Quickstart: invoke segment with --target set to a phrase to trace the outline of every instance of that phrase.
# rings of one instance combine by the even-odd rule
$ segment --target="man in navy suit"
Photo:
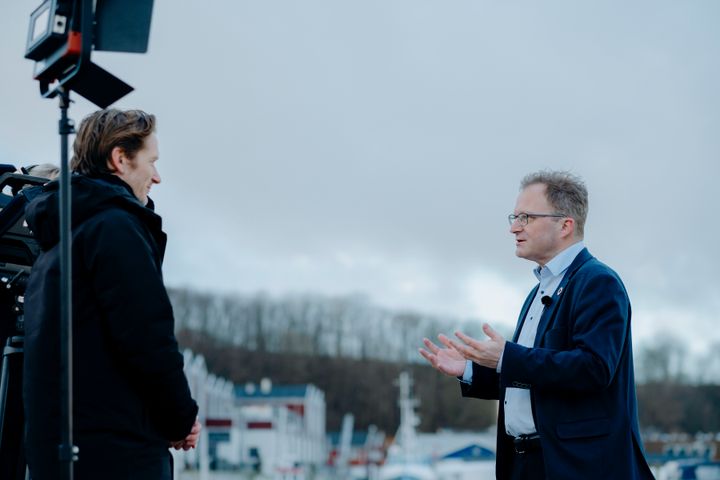
[[[514,213],[509,215],[510,231],[515,237],[517,256],[537,263],[534,273],[539,282],[528,296],[522,308],[512,342],[506,340],[485,323],[482,328],[488,338],[481,341],[456,331],[459,341],[439,334],[440,347],[426,338],[420,352],[438,371],[461,378],[462,396],[499,400],[496,474],[498,479],[566,480],[625,480],[653,478],[645,459],[639,432],[632,354],[629,298],[621,280],[615,272],[592,256],[584,246],[583,235],[588,206],[588,195],[583,181],[568,172],[543,171],[528,175],[522,182]]]

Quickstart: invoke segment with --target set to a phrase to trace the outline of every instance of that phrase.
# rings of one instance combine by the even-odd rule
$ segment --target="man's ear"
[[[127,164],[127,158],[122,148],[116,146],[112,149],[110,157],[107,162],[107,166],[113,173],[120,174],[124,174]]]
[[[563,223],[561,228],[563,237],[573,237],[575,233],[576,226],[575,221],[572,217],[567,217],[563,219]]]

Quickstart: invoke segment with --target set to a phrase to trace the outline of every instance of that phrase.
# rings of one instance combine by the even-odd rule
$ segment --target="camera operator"
[[[73,147],[72,170],[72,250],[74,418],[74,442],[81,451],[75,467],[75,479],[164,480],[172,478],[171,458],[167,448],[185,449],[194,448],[199,437],[198,406],[191,396],[183,368],[183,361],[174,334],[174,317],[160,271],[167,238],[148,194],[153,184],[161,183],[156,167],[158,151],[154,116],[138,110],[121,111],[110,109],[92,113],[81,122]],[[32,480],[56,479],[59,471],[58,447],[60,443],[59,290],[59,253],[58,182],[49,182],[26,209],[26,219],[43,250],[32,268],[25,299],[25,363],[24,401],[26,414],[26,454]]]
[[[60,174],[60,168],[52,164],[46,163],[42,164],[33,165],[21,168],[21,172],[25,174],[50,180],[54,180],[58,178]]]

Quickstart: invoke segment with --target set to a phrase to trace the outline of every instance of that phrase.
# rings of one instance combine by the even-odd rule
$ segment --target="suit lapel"
[[[522,327],[528,311],[533,300],[539,287],[538,283],[532,290],[526,299],[521,311],[517,324],[516,329],[512,338],[512,342],[517,343]]]
[[[564,292],[568,283],[580,267],[589,260],[593,258],[586,248],[583,248],[572,262],[558,287],[553,294],[551,305],[545,307],[539,321],[534,343],[534,347],[538,347],[544,334],[550,323],[550,319],[553,318],[554,313],[560,303],[564,297]]]

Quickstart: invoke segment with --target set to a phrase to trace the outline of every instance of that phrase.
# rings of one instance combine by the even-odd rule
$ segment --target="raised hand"
[[[423,342],[427,349],[419,348],[418,351],[434,368],[443,373],[450,376],[461,376],[464,372],[466,364],[465,358],[457,351],[450,347],[439,347],[427,338],[423,338]],[[441,334],[438,337],[442,343],[446,344],[443,339],[447,340],[446,336]]]
[[[505,339],[486,323],[483,326],[483,331],[489,338],[483,341],[477,340],[461,332],[456,332],[455,335],[462,343],[449,339],[445,336],[446,341],[440,340],[448,347],[458,352],[464,358],[483,366],[494,369],[496,368],[506,343]]]

